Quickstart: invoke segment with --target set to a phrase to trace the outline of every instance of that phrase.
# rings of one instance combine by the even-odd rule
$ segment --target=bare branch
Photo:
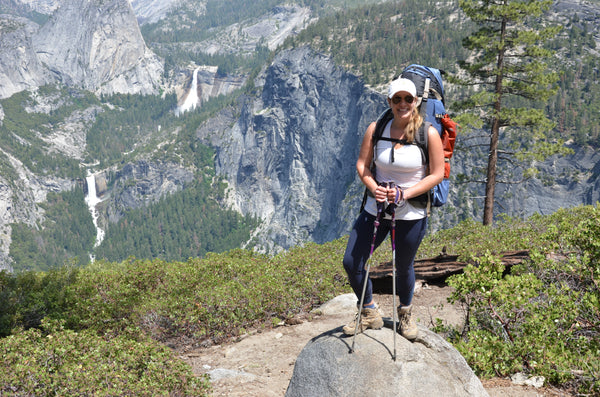
[[[487,182],[484,180],[480,180],[470,179],[472,180],[457,181],[452,183],[457,184],[462,184],[473,183],[484,184]]]
[[[514,161],[514,159],[510,157],[499,156],[499,160],[502,160],[507,162],[518,167],[520,167],[521,166],[519,162]]]
[[[501,180],[497,180],[498,185],[499,184],[512,185],[522,184],[527,181],[531,179],[531,177],[527,177],[517,181],[511,181]]]
[[[507,155],[513,155],[513,156],[517,153],[513,151],[498,150],[499,156],[500,154]]]

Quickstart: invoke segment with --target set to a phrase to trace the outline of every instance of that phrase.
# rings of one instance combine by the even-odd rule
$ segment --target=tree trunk
[[[488,162],[485,195],[483,225],[490,225],[493,221],[493,214],[496,179],[496,174],[498,154],[497,152],[499,136],[499,119],[495,118],[493,122],[490,142]]]
[[[497,168],[499,135],[501,122],[500,118],[500,114],[502,103],[502,91],[503,69],[505,51],[504,46],[506,31],[506,18],[502,23],[501,27],[500,42],[500,48],[498,53],[497,66],[497,72],[495,86],[495,93],[496,97],[494,105],[494,115],[492,123],[486,183],[484,208],[483,225],[489,225],[493,223],[493,217]]]

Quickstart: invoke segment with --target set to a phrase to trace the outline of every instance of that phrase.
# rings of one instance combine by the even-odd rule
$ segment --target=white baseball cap
[[[402,91],[410,93],[413,97],[417,97],[416,91],[416,87],[414,83],[410,80],[405,78],[399,78],[392,81],[390,84],[388,91],[388,98],[392,98],[396,93]]]

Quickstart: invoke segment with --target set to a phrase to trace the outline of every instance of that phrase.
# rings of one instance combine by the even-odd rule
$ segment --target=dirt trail
[[[332,310],[324,308],[322,315],[310,315],[297,324],[283,326],[245,336],[240,342],[196,349],[180,355],[191,365],[195,374],[210,374],[213,388],[213,396],[242,397],[280,397],[284,395],[293,372],[296,357],[310,339],[322,333],[339,327],[350,321],[354,315],[355,298],[347,297],[343,307],[337,306]],[[421,326],[432,327],[436,318],[442,319],[444,323],[449,325],[460,324],[463,318],[463,314],[460,308],[446,302],[451,291],[450,287],[419,285],[415,293],[413,304],[413,313]],[[538,388],[516,385],[506,379],[495,379],[482,382],[491,397],[536,397],[540,396],[567,397],[572,395],[550,388]],[[391,295],[376,295],[376,299],[385,315],[391,317],[392,304]]]

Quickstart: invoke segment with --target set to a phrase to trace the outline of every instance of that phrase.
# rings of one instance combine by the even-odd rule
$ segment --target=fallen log
[[[416,260],[414,266],[416,279],[426,281],[432,283],[440,283],[445,282],[446,278],[452,275],[462,273],[468,264],[467,262],[458,261],[458,255],[451,255],[443,253],[435,257]],[[370,274],[373,284],[373,291],[377,293],[391,293],[392,289],[391,281],[392,277],[392,266],[391,261],[382,263],[375,267],[371,268]],[[509,272],[511,267],[529,258],[529,250],[522,250],[520,251],[511,251],[502,253],[502,262],[506,268],[505,272]]]

